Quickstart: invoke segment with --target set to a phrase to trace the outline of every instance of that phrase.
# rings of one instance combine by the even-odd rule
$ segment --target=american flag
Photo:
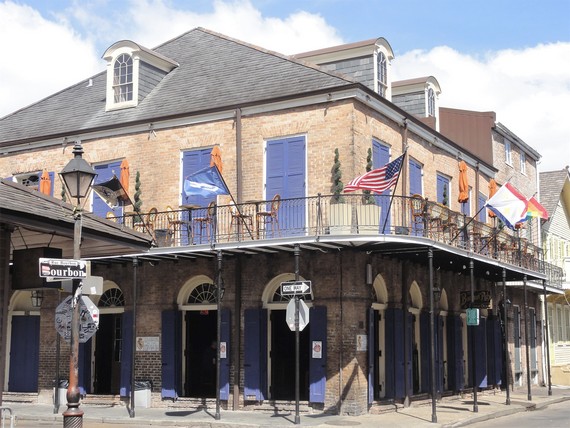
[[[377,193],[381,193],[395,185],[399,176],[403,162],[404,154],[386,165],[378,169],[370,171],[354,179],[345,187],[344,192],[352,192],[358,190],[369,190]]]

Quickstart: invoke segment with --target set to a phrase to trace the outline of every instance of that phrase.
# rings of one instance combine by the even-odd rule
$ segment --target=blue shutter
[[[405,396],[404,375],[405,366],[404,355],[404,340],[403,313],[402,309],[392,308],[388,308],[385,313],[385,324],[386,328],[385,337],[386,366],[385,370],[386,376],[386,398],[402,398]]]
[[[375,310],[369,307],[368,314],[368,391],[369,389],[368,398],[368,403],[371,404],[374,402],[375,394],[374,395],[375,383],[375,376],[376,376],[374,368],[375,368],[376,350],[376,323]]]
[[[478,326],[472,326],[468,327],[469,347],[469,360],[473,365],[473,356],[475,359],[475,379],[473,379],[473,370],[470,369],[470,377],[471,385],[476,385],[481,388],[486,387],[487,385],[487,369],[486,364],[487,352],[486,329],[486,318],[481,317]],[[474,346],[475,350],[474,355],[472,346]]]
[[[181,327],[181,313],[176,310],[166,310],[162,312],[162,325],[161,329],[162,335],[162,398],[170,398],[174,400],[178,398],[179,387],[180,381],[181,335],[180,331]]]
[[[515,374],[519,374],[522,373],[521,360],[521,346],[520,327],[521,319],[520,310],[518,306],[513,306],[513,328],[514,350],[514,366]]]
[[[245,309],[244,314],[244,397],[245,401],[264,401],[267,395],[267,357],[266,353],[267,349],[267,319],[266,310],[262,309]]]
[[[306,197],[306,146],[305,137],[298,136],[268,141],[266,151],[266,189],[265,196],[268,201],[278,193],[282,199]],[[292,203],[285,202],[281,204],[278,214],[279,226],[284,234],[297,235],[305,233],[305,200],[301,199]]]
[[[120,380],[120,397],[129,397],[131,390],[131,380],[132,360],[132,347],[133,311],[125,311],[122,316],[122,325],[121,332],[122,336],[121,345],[121,357]]]
[[[436,359],[436,383],[437,391],[442,392],[444,387],[443,378],[444,380],[443,345],[443,320],[441,315],[436,315],[435,318],[436,327],[435,328],[436,339],[435,343],[436,347],[435,349]]]
[[[381,207],[381,217],[379,227],[379,231],[385,230],[386,233],[390,233],[390,228],[391,222],[389,213],[391,189],[388,189],[378,196],[375,196],[376,204]],[[389,147],[376,140],[372,140],[373,164],[373,169],[381,168],[390,162],[390,152]]]
[[[431,379],[430,375],[431,369],[431,349],[430,345],[431,341],[430,322],[430,314],[426,311],[422,311],[420,314],[420,347],[421,369],[421,391],[426,392],[431,391]]]
[[[94,184],[99,184],[112,179],[113,175],[119,177],[120,173],[120,162],[116,161],[108,164],[96,165],[95,164],[94,169],[97,174],[94,181]],[[112,210],[94,191],[93,194],[93,199],[92,212],[96,215],[102,217],[106,217],[107,212]],[[118,211],[117,215],[121,215],[122,213]],[[113,210],[117,212],[117,207]]]
[[[311,349],[309,350],[310,360],[309,374],[310,380],[310,396],[309,401],[315,403],[325,403],[326,379],[327,349],[327,311],[325,306],[310,307],[310,333],[310,343]],[[322,346],[322,358],[312,358],[312,345],[314,341],[320,341]]]
[[[478,199],[478,209],[480,210],[478,216],[478,220],[481,222],[485,223],[487,220],[487,210],[482,208],[485,204],[487,199],[486,199],[485,195],[481,194],[479,194]]]
[[[187,176],[197,171],[210,165],[210,157],[212,149],[208,148],[209,149],[203,149],[187,151],[183,152],[182,157],[182,181],[180,185],[181,193],[181,200],[183,205],[195,205],[203,207],[207,207],[210,202],[216,200],[215,196],[210,197],[198,196],[187,196],[183,190],[184,188],[184,181]]]
[[[93,342],[91,337],[87,342],[79,344],[78,369],[78,383],[81,395],[84,396],[88,393],[91,393],[91,364],[92,346]]]
[[[11,392],[38,392],[39,358],[40,316],[12,316],[12,322],[11,347],[10,357],[9,386],[8,390]]]
[[[422,183],[421,179],[422,169],[421,165],[416,161],[410,158],[409,159],[408,169],[409,171],[409,181],[410,195],[418,194],[423,196],[422,187]]]
[[[220,400],[229,400],[229,382],[230,372],[231,350],[230,340],[231,336],[231,323],[230,310],[224,307],[221,311],[221,342],[225,342],[226,346],[226,359],[220,359]]]
[[[501,385],[502,365],[502,346],[500,328],[500,323],[499,318],[491,314],[487,320],[487,358],[488,380],[488,385]]]
[[[50,173],[49,171],[49,177],[51,184],[51,189],[50,196],[54,197],[54,193],[55,189],[54,190],[55,184],[55,174],[52,170]]]
[[[464,376],[463,367],[463,355],[462,332],[462,321],[459,315],[449,315],[447,319],[447,329],[448,351],[447,357],[449,382],[448,383],[450,390],[455,391],[461,391],[463,388],[463,380]]]
[[[529,334],[530,350],[529,348],[530,356],[529,354],[530,360],[530,366],[531,372],[538,370],[537,362],[536,345],[537,339],[536,334],[537,336],[536,323],[536,313],[533,307],[528,309],[529,317]]]

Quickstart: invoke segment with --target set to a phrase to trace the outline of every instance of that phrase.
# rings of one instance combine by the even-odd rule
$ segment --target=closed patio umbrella
[[[51,180],[49,174],[46,169],[44,170],[41,175],[40,180],[39,191],[44,194],[49,196],[50,194],[51,196]]]
[[[224,172],[223,171],[223,167],[221,153],[219,146],[215,146],[212,150],[211,152],[210,159],[210,167],[214,166],[215,165],[220,173]]]
[[[128,194],[129,183],[130,175],[129,165],[127,159],[125,159],[121,162],[120,169],[120,182],[126,193]]]
[[[488,199],[489,199],[493,196],[494,196],[497,191],[497,185],[494,179],[491,179],[489,182],[488,189],[489,187],[489,194]],[[490,210],[488,210],[488,215],[492,218],[496,217],[495,213],[494,213]]]
[[[467,202],[469,198],[469,190],[467,172],[467,164],[463,161],[459,161],[459,191],[458,202],[463,203]]]

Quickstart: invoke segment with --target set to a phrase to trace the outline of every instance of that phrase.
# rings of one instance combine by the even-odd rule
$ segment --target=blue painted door
[[[244,397],[245,401],[261,401],[266,399],[267,395],[267,310],[254,308],[244,310]]]
[[[176,310],[166,310],[162,312],[162,372],[162,398],[169,398],[175,400],[177,399],[181,390],[181,376],[180,372],[181,366],[181,313]]]
[[[480,316],[479,325],[477,326],[469,326],[468,329],[469,351],[469,360],[471,364],[475,363],[475,379],[473,379],[473,371],[471,368],[469,373],[471,385],[475,384],[480,388],[487,387],[487,342],[486,335],[487,327],[486,318]],[[473,346],[475,351],[473,353]]]
[[[121,162],[117,161],[106,164],[95,165],[94,168],[97,175],[94,180],[94,184],[99,184],[112,179],[114,175],[118,177],[120,176],[120,166]],[[122,207],[110,207],[93,191],[93,199],[92,212],[101,217],[105,217],[108,211],[113,211],[117,217],[122,215]]]
[[[388,234],[390,233],[391,220],[391,216],[389,211],[390,207],[390,200],[391,190],[388,189],[379,195],[375,193],[376,204],[381,207],[381,218],[379,224],[379,232],[383,231]],[[372,140],[373,164],[373,169],[381,168],[390,162],[390,148],[376,140]]]
[[[120,397],[129,397],[131,392],[131,382],[132,360],[133,351],[132,349],[133,343],[132,339],[133,319],[133,311],[125,311],[122,316],[122,331],[120,373]]]
[[[385,313],[385,321],[386,329],[385,333],[386,367],[386,398],[403,398],[405,394],[404,371],[406,367],[404,356],[404,344],[405,336],[402,309],[394,308],[388,308]]]
[[[370,308],[368,311],[368,403],[371,404],[374,402],[375,396],[376,374],[375,368],[376,364],[376,318],[374,309]]]
[[[498,317],[493,315],[490,315],[487,320],[487,349],[488,385],[501,385],[502,367],[502,340],[500,326],[500,321]]]
[[[309,376],[310,380],[309,397],[309,401],[315,403],[324,403],[325,399],[326,386],[327,340],[327,312],[325,306],[318,306],[310,308],[309,324],[310,330],[310,343],[311,347],[309,355],[310,355]],[[320,348],[321,353],[320,358],[316,356],[319,350],[314,347]]]
[[[282,236],[301,235],[306,234],[305,199],[293,199],[295,198],[306,198],[306,141],[304,136],[299,136],[267,141],[266,152],[266,178],[265,199],[270,200],[278,193],[282,199],[292,199],[281,203],[278,214],[279,227]],[[274,236],[277,230],[270,229]],[[269,205],[263,209],[270,210]]]
[[[423,196],[422,181],[422,167],[420,163],[409,157],[408,167],[409,173],[409,181],[410,195],[418,194]]]
[[[12,323],[10,359],[9,381],[8,390],[11,392],[38,392],[38,386],[40,317],[38,316],[12,316]]]
[[[220,400],[229,400],[229,381],[230,373],[231,351],[230,336],[231,338],[231,323],[230,310],[224,307],[221,311],[221,329],[220,333],[221,343],[225,345],[225,358],[220,357]]]

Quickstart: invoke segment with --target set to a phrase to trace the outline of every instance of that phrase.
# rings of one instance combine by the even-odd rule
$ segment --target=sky
[[[231,0],[1,0],[0,8],[0,117],[4,116],[105,70],[105,63],[101,58],[106,49],[118,40],[130,39],[151,49],[195,27],[202,27],[283,54],[293,54],[326,47],[383,37],[390,43],[395,55],[392,65],[393,81],[433,75],[441,85],[440,106],[479,111],[495,111],[499,122],[541,154],[538,171],[559,170],[570,164],[570,0],[430,0]]]

